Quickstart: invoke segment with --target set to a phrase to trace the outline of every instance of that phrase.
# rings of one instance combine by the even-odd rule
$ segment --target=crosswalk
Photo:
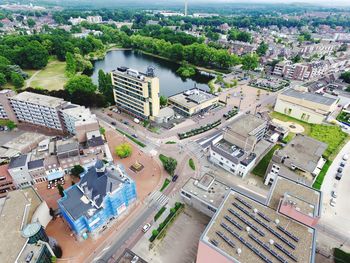
[[[159,191],[155,191],[151,193],[149,197],[149,202],[153,202],[159,207],[165,206],[168,202],[169,201],[169,197],[165,195]]]

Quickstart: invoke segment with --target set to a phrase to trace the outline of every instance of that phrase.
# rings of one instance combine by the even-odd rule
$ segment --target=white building
[[[32,184],[32,178],[29,173],[28,168],[28,163],[30,160],[30,156],[28,155],[20,155],[20,156],[12,158],[11,159],[9,164],[8,171],[12,177],[16,187],[23,187],[28,186]]]
[[[93,23],[102,23],[102,17],[100,16],[88,16],[86,20],[88,21],[86,22]]]
[[[70,19],[68,21],[73,25],[78,25],[82,22],[87,20],[83,18],[81,18],[80,16],[77,18],[70,17]]]

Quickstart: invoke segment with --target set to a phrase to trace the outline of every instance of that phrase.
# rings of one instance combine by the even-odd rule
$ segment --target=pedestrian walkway
[[[159,191],[155,191],[151,193],[148,199],[149,202],[155,202],[157,205],[157,207],[161,207],[166,205],[168,203],[169,199],[170,198]]]

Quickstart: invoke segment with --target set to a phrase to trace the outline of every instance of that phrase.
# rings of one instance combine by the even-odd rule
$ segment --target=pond
[[[155,73],[160,82],[160,95],[170,96],[194,87],[196,85],[198,89],[209,90],[207,83],[211,80],[211,77],[207,75],[199,73],[190,78],[186,79],[181,78],[176,72],[179,66],[178,64],[132,50],[115,50],[107,53],[103,60],[99,60],[94,63],[94,71],[91,77],[96,85],[98,81],[98,72],[101,68],[107,73],[120,66],[124,66],[135,69],[141,72],[146,72],[147,67],[151,66],[155,68]]]

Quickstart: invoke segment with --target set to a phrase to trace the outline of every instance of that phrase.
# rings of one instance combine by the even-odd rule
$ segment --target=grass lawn
[[[322,184],[325,176],[329,168],[332,163],[332,161],[328,160],[327,160],[319,174],[316,179],[313,185],[311,186],[314,188],[320,190]]]
[[[270,150],[260,161],[254,168],[252,171],[253,174],[260,177],[264,177],[265,174],[268,166],[273,155],[275,151],[281,148],[281,146],[279,145],[274,145]]]
[[[299,124],[303,126],[305,130],[303,134],[304,134],[322,142],[326,143],[328,146],[324,154],[324,157],[332,160],[339,151],[346,141],[348,137],[346,133],[342,131],[340,127],[332,125],[314,124],[307,123],[293,118],[283,114],[275,112],[272,112],[270,117],[278,119],[282,121],[291,121]]]
[[[341,263],[350,262],[350,253],[347,253],[342,250],[338,248],[334,248],[333,257],[334,255],[334,262],[337,263]]]
[[[295,137],[295,133],[289,132],[289,134],[283,139],[283,143],[288,143]]]
[[[170,181],[169,179],[165,179],[165,180],[160,190],[161,193],[168,185],[169,185]]]
[[[31,79],[31,77],[25,82],[31,87],[36,88],[38,87],[43,88],[49,90],[58,90],[63,89],[64,84],[65,84],[68,79],[65,75],[65,68],[66,64],[67,63],[56,60],[52,60],[54,61],[49,62],[47,66],[43,69],[38,71],[34,71],[32,70],[26,71],[30,76],[34,76]]]

